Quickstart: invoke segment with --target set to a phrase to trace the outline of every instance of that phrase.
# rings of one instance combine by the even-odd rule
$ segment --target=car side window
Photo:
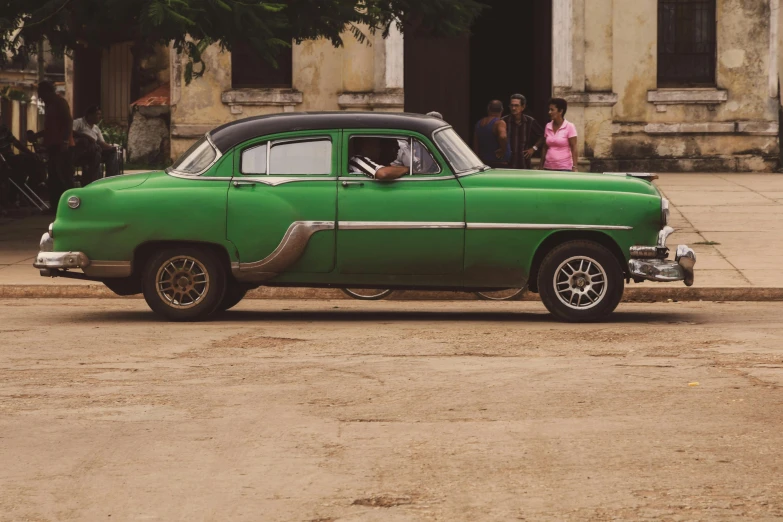
[[[440,167],[434,157],[423,143],[415,139],[413,141],[413,156],[412,160],[413,170],[412,175],[422,174],[437,174],[441,171]],[[411,150],[409,146],[407,150]]]
[[[241,159],[241,173],[248,175],[265,175],[267,167],[267,154],[269,145],[268,143],[264,143],[257,146],[243,151]]]
[[[309,139],[271,141],[243,151],[241,159],[241,173],[247,175],[330,175],[332,171],[332,144],[331,139],[318,137]]]
[[[377,170],[385,166],[397,166],[412,167],[412,171],[405,175],[429,175],[441,173],[441,168],[433,156],[422,142],[414,138],[357,135],[350,138],[348,155],[349,159],[348,170],[351,174],[364,174],[372,176]]]

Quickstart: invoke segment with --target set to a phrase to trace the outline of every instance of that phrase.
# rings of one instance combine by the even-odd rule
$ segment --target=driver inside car
[[[397,145],[398,149],[396,159],[388,166],[381,165],[372,158],[379,158],[381,153],[381,138],[354,138],[355,154],[349,159],[349,173],[361,173],[378,180],[390,181],[401,177],[410,173],[411,157],[411,149],[409,140],[397,139]],[[432,157],[419,142],[414,141],[414,173],[430,173],[437,172],[437,168]]]

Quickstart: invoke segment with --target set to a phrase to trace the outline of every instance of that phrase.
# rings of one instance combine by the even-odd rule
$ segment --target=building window
[[[658,27],[658,86],[663,87],[715,86],[716,46],[716,0],[659,0]]]
[[[282,49],[276,57],[278,65],[277,69],[259,54],[248,44],[235,44],[231,53],[232,66],[232,88],[236,89],[243,88],[292,88],[292,48]]]

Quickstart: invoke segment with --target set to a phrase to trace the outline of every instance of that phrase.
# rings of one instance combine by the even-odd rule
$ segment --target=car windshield
[[[454,170],[456,174],[462,173],[483,168],[485,165],[479,158],[460,137],[452,127],[438,132],[434,135],[434,139],[440,150]]]
[[[213,163],[217,155],[216,150],[208,140],[206,135],[192,146],[172,165],[171,170],[181,174],[198,175]]]

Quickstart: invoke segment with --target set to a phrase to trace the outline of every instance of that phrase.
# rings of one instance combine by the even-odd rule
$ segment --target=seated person
[[[411,153],[409,140],[396,139],[398,148],[396,159],[388,166],[384,166],[374,161],[380,157],[381,143],[385,138],[367,137],[355,137],[351,142],[355,147],[354,152],[349,161],[349,172],[364,174],[375,179],[390,181],[411,173]],[[438,167],[431,155],[418,141],[414,141],[414,173],[421,174],[438,173]]]
[[[83,186],[99,177],[100,163],[106,164],[106,177],[118,175],[118,161],[116,148],[112,145],[106,143],[98,124],[102,119],[102,113],[99,107],[93,106],[88,109],[84,117],[74,120],[73,125],[74,137],[76,141],[75,155],[75,163],[84,165],[83,178]]]
[[[9,177],[18,184],[29,183],[36,187],[44,181],[45,175],[41,173],[41,166],[33,153],[22,143],[16,138],[4,122],[0,122],[0,208],[10,204],[10,183],[6,183]],[[23,154],[15,154],[13,148],[18,150]]]

